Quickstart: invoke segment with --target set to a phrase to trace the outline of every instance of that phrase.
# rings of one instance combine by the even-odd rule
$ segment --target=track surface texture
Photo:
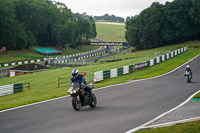
[[[161,77],[145,80],[114,86],[108,87],[94,91],[98,101],[97,108],[83,107],[81,111],[75,111],[72,107],[70,97],[61,98],[61,99],[39,104],[0,113],[0,133],[79,133],[77,132],[86,133],[122,133],[131,129],[139,126],[151,120],[157,116],[175,107],[187,99],[191,95],[200,89],[200,56],[189,63],[193,71],[193,76],[192,83],[187,83],[184,74],[185,65],[173,72],[167,75]]]

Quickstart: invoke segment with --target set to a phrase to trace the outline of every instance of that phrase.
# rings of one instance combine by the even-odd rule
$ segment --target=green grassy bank
[[[125,24],[120,23],[116,23],[102,22],[96,22],[97,35],[97,39],[98,38],[105,41],[110,42],[126,42],[125,37]]]
[[[179,124],[172,126],[160,128],[151,129],[145,130],[134,132],[135,133],[199,133],[200,129],[200,121],[194,121],[196,122],[192,122],[181,124]]]
[[[193,98],[195,99],[196,98],[200,99],[200,93],[196,94]]]

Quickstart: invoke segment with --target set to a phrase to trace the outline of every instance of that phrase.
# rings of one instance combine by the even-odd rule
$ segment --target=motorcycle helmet
[[[78,75],[78,69],[73,69],[72,71],[72,75],[73,77],[77,77]]]
[[[189,64],[188,66],[187,64],[186,68],[190,68]]]

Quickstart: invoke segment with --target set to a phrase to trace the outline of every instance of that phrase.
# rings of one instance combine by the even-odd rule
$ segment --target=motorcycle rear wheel
[[[78,111],[81,109],[81,103],[80,99],[76,98],[78,97],[73,97],[72,100],[72,105],[75,110]]]

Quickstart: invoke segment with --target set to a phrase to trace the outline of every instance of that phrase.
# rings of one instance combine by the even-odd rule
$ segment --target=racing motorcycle
[[[84,90],[85,86],[86,85],[82,84],[80,85],[79,83],[75,82],[71,84],[71,86],[68,91],[72,98],[72,105],[75,110],[78,111],[82,108],[80,107],[86,106],[95,107],[97,103],[97,101],[96,96],[92,93],[90,97],[88,92]],[[88,85],[92,90],[93,86],[92,84],[91,84]]]
[[[185,74],[188,84],[189,83],[191,82],[192,77],[190,72],[186,71]]]

